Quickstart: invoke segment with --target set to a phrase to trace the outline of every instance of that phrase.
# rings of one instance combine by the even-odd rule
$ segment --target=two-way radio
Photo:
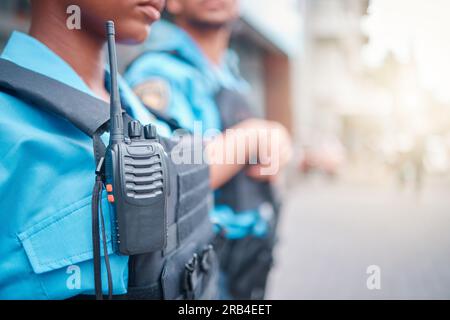
[[[108,21],[106,26],[110,67],[110,81],[111,85],[110,96],[110,138],[105,157],[105,183],[108,199],[114,209],[113,216],[115,221],[113,229],[115,249],[122,255],[134,255],[154,252],[164,249],[166,245],[167,232],[166,202],[169,194],[167,156],[158,139],[155,126],[150,124],[143,127],[139,121],[129,121],[126,135],[124,131],[124,123],[117,79],[117,62],[114,25],[113,21]]]

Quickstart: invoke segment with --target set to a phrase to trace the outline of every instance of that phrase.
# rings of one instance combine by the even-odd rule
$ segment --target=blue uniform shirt
[[[94,181],[95,164],[92,147],[92,139],[65,120],[6,94],[0,92],[0,261],[0,299],[64,299],[80,294],[94,294],[91,225],[91,198]],[[68,64],[38,40],[16,31],[9,40],[1,57],[29,69],[60,81],[90,95],[95,95]],[[103,204],[115,295],[126,293],[128,277],[128,258],[112,253],[109,223],[110,218],[108,203],[103,194]],[[121,80],[120,89],[123,102],[129,107],[129,113],[144,123],[154,122],[153,117]],[[157,123],[160,133],[169,134],[169,129],[163,124]],[[102,275],[105,293],[107,289],[104,263]]]
[[[145,92],[150,92],[151,96],[155,94],[155,87],[159,97],[148,102],[152,107],[159,106],[161,110],[178,121],[182,127],[193,130],[195,121],[202,123],[203,133],[211,129],[222,130],[219,110],[215,100],[217,93],[223,88],[239,91],[245,93],[250,90],[248,84],[239,74],[237,66],[237,57],[234,52],[229,51],[224,62],[219,66],[213,65],[190,36],[180,28],[166,21],[160,21],[152,26],[153,30],[149,39],[146,44],[146,51],[132,63],[125,74],[125,79],[145,103]],[[260,215],[257,209],[246,212],[234,213],[230,207],[221,205],[215,207],[211,215],[213,221],[225,228],[228,237],[233,239],[242,238],[250,234],[263,235],[267,232],[267,225]]]

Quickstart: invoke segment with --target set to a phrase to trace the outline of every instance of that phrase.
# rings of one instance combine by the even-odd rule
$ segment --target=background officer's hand
[[[259,131],[258,148],[256,156],[258,160],[258,164],[252,165],[251,164],[247,170],[247,174],[254,179],[262,181],[275,181],[282,170],[289,162],[292,156],[292,144],[290,136],[286,128],[278,122],[263,120],[250,120],[251,122],[250,126],[257,127]]]
[[[228,130],[211,141],[207,147],[207,151],[210,164],[211,187],[215,189],[219,188],[231,179],[241,170],[250,165],[248,174],[252,177],[256,179],[265,181],[272,180],[277,176],[282,168],[289,162],[292,153],[291,140],[287,130],[280,123],[258,119],[250,119],[244,121]],[[230,155],[235,161],[229,161]]]

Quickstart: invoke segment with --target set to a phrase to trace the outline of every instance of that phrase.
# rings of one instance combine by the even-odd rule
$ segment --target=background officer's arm
[[[207,147],[207,154],[210,165],[211,188],[215,189],[219,188],[231,179],[241,170],[249,164],[251,159],[258,159],[258,164],[249,166],[248,174],[253,177],[263,181],[269,181],[279,174],[280,169],[288,163],[292,154],[290,138],[286,129],[278,123],[259,119],[249,119],[231,128],[233,133],[223,133],[212,140]],[[231,162],[227,162],[227,155],[234,155]]]
[[[251,119],[241,123],[230,129],[239,130],[239,135],[233,134],[220,134],[208,144],[207,153],[209,159],[211,187],[216,190],[230,180],[249,163],[251,158],[258,158],[263,165],[250,166],[248,173],[254,178],[265,181],[270,180],[277,175],[279,168],[285,165],[290,158],[290,138],[285,128],[273,122],[257,119]],[[135,86],[134,91],[144,104],[177,119],[181,126],[193,130],[193,125],[195,121],[191,105],[184,92],[178,86],[171,83],[169,78],[159,75],[151,78]],[[227,155],[238,153],[238,159],[244,159],[244,161],[237,161],[227,162]],[[269,174],[262,168],[273,165],[277,167],[274,173]],[[279,141],[276,146],[272,146],[273,139],[267,139],[267,137],[274,137],[276,134]],[[254,138],[263,135],[261,139]]]

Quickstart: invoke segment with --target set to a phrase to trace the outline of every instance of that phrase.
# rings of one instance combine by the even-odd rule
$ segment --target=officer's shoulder
[[[40,108],[13,95],[4,92],[0,92],[0,111],[2,115],[0,118],[0,130],[10,130],[7,128],[12,128],[10,135],[27,136],[32,132],[36,133],[38,131],[46,132],[45,128],[41,128],[41,125],[46,125],[60,117],[47,112]]]
[[[31,112],[35,112],[33,107],[29,104],[11,95],[4,92],[0,92],[0,110],[1,114],[0,119],[0,134],[1,138],[0,149],[0,158],[4,158],[6,154],[14,155],[8,151],[13,149],[20,141],[32,139],[32,132],[35,131],[33,121],[37,117],[25,117],[24,114]]]

